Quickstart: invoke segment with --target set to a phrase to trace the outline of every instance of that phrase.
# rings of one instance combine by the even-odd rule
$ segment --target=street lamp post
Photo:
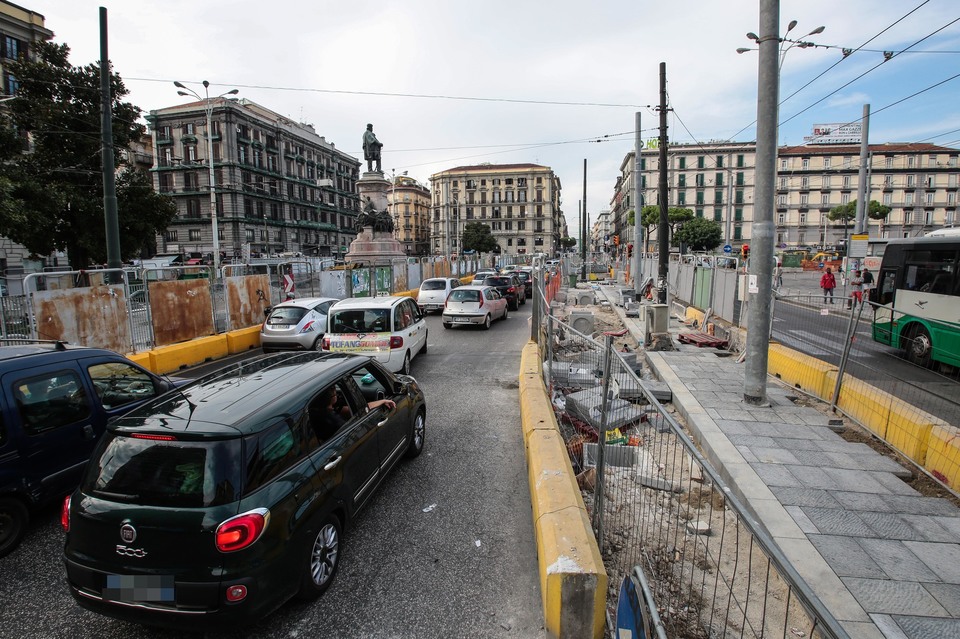
[[[178,95],[197,98],[199,100],[204,100],[205,108],[207,135],[207,159],[209,167],[210,208],[213,251],[213,261],[215,277],[219,277],[220,257],[220,249],[215,187],[215,177],[212,134],[213,136],[212,122],[213,103],[209,94],[209,82],[205,80],[202,83],[205,90],[205,97],[201,98],[201,96],[178,81],[173,82],[179,88]],[[230,95],[235,95],[240,91],[233,89],[214,98],[214,100]]]

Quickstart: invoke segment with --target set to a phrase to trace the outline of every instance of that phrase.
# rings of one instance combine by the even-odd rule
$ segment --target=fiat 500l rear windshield
[[[100,455],[90,459],[84,483],[84,492],[107,499],[144,505],[196,508],[229,503],[239,498],[241,487],[241,439],[194,441],[168,441],[142,438],[108,433],[106,443]]]
[[[358,333],[385,332],[391,330],[390,309],[351,309],[333,312],[329,322],[330,332],[335,333]]]
[[[281,307],[273,310],[270,315],[268,323],[272,325],[277,324],[297,324],[303,317],[307,313],[307,309],[299,307]]]

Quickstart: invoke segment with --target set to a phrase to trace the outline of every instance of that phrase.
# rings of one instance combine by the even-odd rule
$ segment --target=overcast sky
[[[99,6],[108,8],[110,58],[131,92],[127,99],[145,111],[183,103],[172,84],[177,79],[202,92],[199,82],[206,79],[218,93],[239,87],[240,94],[294,120],[308,123],[339,148],[362,159],[360,139],[367,122],[372,123],[383,146],[383,170],[412,176],[427,184],[430,174],[464,164],[533,162],[551,167],[562,180],[564,209],[572,235],[577,236],[577,204],[583,197],[583,162],[587,159],[587,209],[591,218],[608,207],[623,156],[633,148],[635,113],[641,111],[644,138],[656,137],[660,61],[667,64],[670,142],[756,139],[757,51],[738,54],[736,48],[754,45],[744,34],[758,31],[759,0],[693,0],[688,2],[531,0],[409,0],[402,2],[271,0],[13,0],[43,15],[56,40],[72,47],[71,62],[76,66],[99,60]],[[952,146],[960,145],[960,78],[947,80],[960,73],[960,8],[958,0],[784,0],[781,4],[781,34],[792,19],[799,22],[790,36],[800,38],[822,24],[826,30],[808,40],[835,48],[793,48],[784,59],[780,100],[805,87],[780,106],[780,144],[801,144],[814,124],[858,121],[864,103],[871,103],[870,142],[925,141]],[[915,46],[884,63],[883,51],[899,52]],[[840,48],[861,49],[844,59]],[[941,82],[918,96],[884,108]]]

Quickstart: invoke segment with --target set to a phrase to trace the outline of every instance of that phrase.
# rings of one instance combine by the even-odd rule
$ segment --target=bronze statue
[[[388,211],[384,210],[376,214],[374,225],[374,230],[377,231],[392,233],[394,229],[394,225],[392,217]]]
[[[363,146],[364,158],[367,162],[368,166],[368,171],[373,171],[372,162],[376,161],[376,172],[382,172],[381,165],[381,149],[383,145],[378,140],[373,130],[373,124],[367,124],[366,130],[363,136]]]

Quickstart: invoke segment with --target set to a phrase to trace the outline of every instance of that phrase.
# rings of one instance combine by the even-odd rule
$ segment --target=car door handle
[[[338,456],[324,465],[324,470],[329,471],[335,468],[342,460],[342,456]]]
[[[387,418],[377,423],[377,427],[379,428],[383,427],[388,423],[389,419],[390,418]]]
[[[95,439],[95,435],[94,430],[91,424],[87,424],[82,427],[82,431],[84,440],[91,441]]]

